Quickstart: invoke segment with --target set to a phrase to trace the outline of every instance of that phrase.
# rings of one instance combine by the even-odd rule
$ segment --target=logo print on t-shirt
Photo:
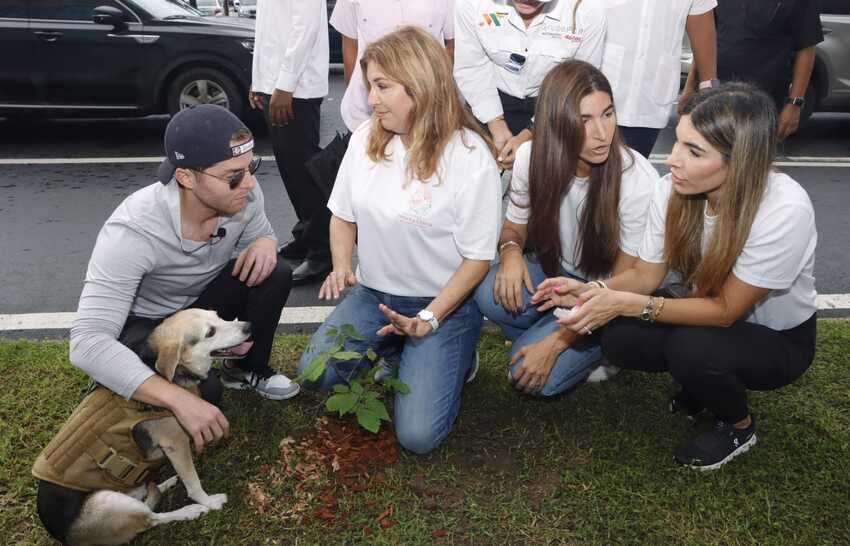
[[[425,220],[432,208],[433,202],[429,185],[413,182],[418,186],[408,195],[408,210],[399,214],[399,219],[405,222],[424,227],[430,227],[431,223]]]

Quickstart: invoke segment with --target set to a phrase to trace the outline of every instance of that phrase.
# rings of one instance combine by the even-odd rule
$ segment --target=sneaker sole
[[[226,381],[222,378],[222,386],[229,389],[234,390],[243,391],[252,390],[264,398],[272,400],[283,400],[292,398],[300,392],[300,386],[296,383],[292,383],[297,387],[293,392],[282,395],[276,395],[267,393],[256,389],[247,383],[239,381]]]
[[[689,468],[704,471],[717,470],[737,456],[746,452],[757,443],[757,437],[755,433],[750,439],[720,461],[711,465],[702,466],[684,465]]]
[[[274,400],[284,400],[292,398],[297,395],[300,391],[300,386],[293,391],[294,392],[283,395],[277,395],[266,393],[256,389],[252,389],[259,395],[267,399]]]

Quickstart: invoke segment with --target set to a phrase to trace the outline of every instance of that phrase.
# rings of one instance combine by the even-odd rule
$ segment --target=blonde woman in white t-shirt
[[[476,300],[482,313],[501,328],[512,344],[509,376],[515,388],[536,396],[553,396],[564,392],[587,378],[601,357],[598,335],[585,337],[559,326],[551,309],[539,310],[529,300],[538,284],[548,276],[569,275],[582,281],[616,274],[630,267],[636,261],[651,196],[659,176],[648,160],[624,146],[619,137],[611,87],[602,72],[585,61],[570,60],[555,66],[543,80],[535,113],[537,122],[533,142],[523,144],[518,151],[505,219],[499,241],[499,260],[476,291]]]
[[[561,322],[577,332],[593,330],[611,321],[601,335],[604,353],[622,367],[658,372],[669,371],[683,389],[671,401],[671,409],[693,416],[707,409],[718,419],[714,428],[681,445],[676,454],[678,463],[703,470],[716,469],[756,443],[755,422],[747,404],[747,390],[773,390],[789,384],[805,372],[813,360],[816,338],[816,293],[813,274],[817,237],[813,207],[805,190],[788,176],[772,171],[776,140],[776,112],[770,97],[746,84],[733,84],[699,93],[686,105],[676,130],[677,141],[667,162],[672,172],[660,182],[652,201],[647,228],[635,266],[605,282],[606,286],[587,286],[565,278],[544,281],[534,299],[553,305],[567,305],[578,295],[579,310]],[[677,299],[647,296],[657,290],[669,269],[680,273],[693,293]]]
[[[333,214],[330,227],[333,269],[318,292],[321,299],[337,299],[346,288],[349,292],[314,335],[301,358],[300,369],[305,370],[315,355],[330,346],[329,329],[351,324],[363,339],[348,339],[347,349],[364,352],[371,347],[383,356],[400,352],[399,379],[410,387],[410,394],[397,394],[394,406],[395,431],[401,445],[414,453],[426,453],[436,448],[450,432],[460,407],[460,393],[466,379],[474,373],[475,350],[483,318],[469,294],[484,277],[495,254],[500,208],[500,180],[492,146],[473,117],[464,109],[451,73],[450,61],[441,44],[420,28],[405,27],[367,46],[360,64],[366,76],[373,116],[353,133],[328,204]],[[345,381],[372,363],[366,360],[332,361],[313,387],[326,389]],[[356,243],[359,262],[355,276],[351,257]]]

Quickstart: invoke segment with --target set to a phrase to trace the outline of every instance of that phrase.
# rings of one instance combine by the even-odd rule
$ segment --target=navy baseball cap
[[[172,179],[177,168],[189,168],[206,167],[250,152],[254,146],[254,139],[237,146],[231,146],[231,136],[240,129],[248,130],[242,121],[227,109],[217,105],[202,104],[182,110],[172,117],[166,128],[164,142],[166,158],[158,168],[158,178],[161,183],[168,184]]]

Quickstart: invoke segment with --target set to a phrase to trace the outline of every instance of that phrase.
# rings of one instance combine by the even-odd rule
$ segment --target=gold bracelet
[[[600,288],[603,289],[609,289],[609,288],[606,283],[602,280],[598,279],[596,280],[591,281],[587,284],[594,284]]]
[[[511,240],[509,240],[499,246],[498,249],[498,253],[501,254],[504,249],[508,246],[514,245],[517,246],[521,251],[522,249],[520,245],[517,241]]]
[[[650,320],[651,322],[655,322],[659,317],[661,313],[664,306],[665,301],[665,297],[660,297],[656,307],[653,311]]]

